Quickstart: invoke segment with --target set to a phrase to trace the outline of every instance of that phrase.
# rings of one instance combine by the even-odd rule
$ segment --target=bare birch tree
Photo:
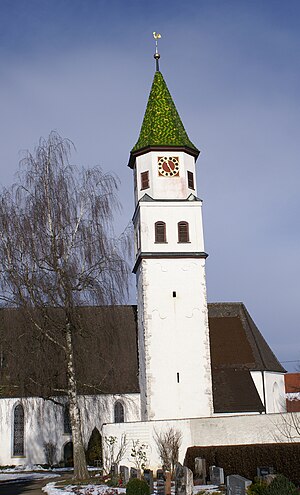
[[[123,301],[127,293],[128,269],[123,257],[126,234],[117,240],[113,237],[112,222],[114,213],[120,208],[116,196],[118,183],[115,177],[96,168],[79,170],[70,165],[70,153],[73,146],[69,140],[61,138],[56,132],[52,132],[48,139],[41,139],[34,153],[27,152],[22,162],[17,182],[11,189],[4,190],[0,197],[0,297],[6,306],[23,309],[29,322],[41,339],[50,341],[64,357],[66,365],[66,394],[68,398],[74,450],[74,478],[81,479],[88,478],[82,435],[80,413],[78,405],[78,390],[74,357],[74,336],[84,330],[77,309],[84,305],[113,305]]]
[[[173,477],[175,465],[178,461],[179,451],[182,441],[182,435],[181,431],[170,426],[167,430],[159,432],[155,431],[154,434],[154,439],[156,444],[157,450],[161,460],[163,469],[167,471],[171,471]]]

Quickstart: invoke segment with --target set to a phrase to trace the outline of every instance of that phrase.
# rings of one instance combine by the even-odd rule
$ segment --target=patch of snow
[[[42,491],[46,492],[49,495],[74,495],[74,493],[75,492],[67,490],[72,488],[72,486],[68,487],[67,487],[63,490],[60,489],[55,487],[55,483],[54,482],[50,482],[52,483],[48,483],[44,488],[43,486]]]
[[[105,485],[94,485],[90,484],[83,487],[76,487],[76,485],[68,485],[63,489],[57,488],[55,482],[51,482],[46,485],[43,489],[43,491],[50,495],[104,495],[104,493],[111,494],[111,495],[118,494],[123,494],[126,492],[126,488],[112,488]],[[201,490],[205,490],[207,495],[212,495],[218,490],[218,486],[214,485],[198,485],[194,487],[194,494],[196,494]]]
[[[48,471],[48,470],[39,465],[28,464],[26,465],[18,465],[12,468],[1,469],[0,472],[0,473],[5,472],[9,473],[22,472],[41,471]]]
[[[300,392],[295,392],[293,393],[286,393],[285,395],[287,400],[292,401],[300,400]]]
[[[124,494],[127,490],[124,488],[112,488],[105,485],[94,485],[90,484],[83,487],[79,487],[75,485],[69,485],[61,489],[56,487],[56,482],[51,482],[53,483],[49,483],[41,489],[49,495],[104,495],[104,493],[111,494],[111,495],[118,494]]]
[[[212,494],[213,495],[216,491],[218,492],[219,490],[217,485],[195,485],[194,488],[193,493],[196,494],[200,491],[203,490],[205,490],[205,493],[208,495]]]
[[[9,482],[17,482],[25,480],[38,480],[50,478],[55,478],[60,476],[59,474],[47,473],[16,473],[18,472],[10,473],[2,473],[4,472],[0,473],[0,481]]]

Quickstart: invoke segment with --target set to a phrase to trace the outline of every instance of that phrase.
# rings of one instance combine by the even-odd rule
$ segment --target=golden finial
[[[160,55],[158,51],[158,40],[161,39],[161,34],[158,33],[154,31],[153,33],[153,37],[155,40],[155,52],[154,57],[156,61],[156,71],[159,71],[159,61]]]

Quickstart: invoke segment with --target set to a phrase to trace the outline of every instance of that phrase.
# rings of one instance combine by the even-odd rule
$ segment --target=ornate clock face
[[[158,167],[159,175],[167,177],[173,177],[177,175],[179,175],[179,161],[178,157],[158,157]]]

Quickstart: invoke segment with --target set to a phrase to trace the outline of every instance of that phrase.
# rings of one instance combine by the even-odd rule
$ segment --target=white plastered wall
[[[248,415],[189,419],[181,420],[157,421],[133,423],[113,424],[109,424],[103,425],[102,432],[103,436],[116,436],[119,440],[125,433],[128,440],[127,449],[121,463],[129,466],[133,466],[130,455],[132,446],[132,440],[138,440],[148,446],[146,450],[148,459],[148,466],[155,470],[161,467],[161,462],[158,455],[155,440],[155,435],[171,427],[182,432],[182,442],[179,453],[179,461],[183,462],[187,448],[193,446],[207,446],[274,443],[279,442],[285,442],[289,441],[285,433],[286,430],[285,425],[291,422],[291,413],[285,413],[283,414],[261,415]],[[300,422],[300,413],[293,413],[296,421]],[[300,440],[299,437],[292,440],[296,442]]]
[[[265,371],[251,371],[251,375],[261,399],[262,403],[265,405],[267,414],[273,413],[284,412],[286,411],[285,391],[284,374],[275,372]]]
[[[139,203],[139,210],[140,248],[142,252],[166,252],[179,253],[184,251],[185,253],[194,252],[203,252],[204,250],[202,215],[201,211],[202,201],[189,201],[179,202],[169,201],[167,204],[160,201]],[[182,221],[188,222],[189,226],[189,243],[178,243],[178,229],[177,224]],[[160,220],[166,224],[166,243],[155,243],[155,223]]]
[[[173,151],[148,152],[136,158],[137,188],[135,199],[137,203],[142,197],[146,193],[154,199],[186,199],[191,193],[197,196],[197,190],[195,172],[195,159],[190,155],[183,152]],[[179,161],[179,174],[171,178],[160,176],[158,172],[158,158],[163,157],[164,156],[168,157],[171,156],[178,157]],[[150,187],[145,190],[141,189],[141,173],[148,171],[149,173],[149,183]],[[187,171],[194,173],[194,185],[195,189],[192,190],[188,188],[187,179]]]
[[[64,434],[63,408],[51,401],[38,398],[28,398],[24,399],[0,399],[0,437],[1,441],[0,454],[0,465],[17,465],[46,463],[44,451],[44,444],[51,441],[56,447],[56,462],[63,460],[64,445],[71,440],[71,434]],[[79,396],[79,404],[82,420],[84,441],[86,447],[92,431],[95,426],[100,431],[104,422],[113,422],[114,406],[115,401],[121,401],[124,407],[125,421],[136,421],[140,419],[140,401],[139,394],[129,394],[125,396],[114,395],[96,396]],[[20,403],[24,408],[24,424],[25,456],[17,457],[12,455],[13,425],[13,413],[15,406]],[[61,397],[56,400],[61,401]]]
[[[137,276],[138,280],[138,292],[143,295],[139,308],[139,342],[141,370],[140,379],[142,402],[146,401],[146,413],[144,417],[149,420],[206,416],[212,415],[212,393],[209,336],[207,313],[204,259],[181,259],[150,259],[142,260]]]

